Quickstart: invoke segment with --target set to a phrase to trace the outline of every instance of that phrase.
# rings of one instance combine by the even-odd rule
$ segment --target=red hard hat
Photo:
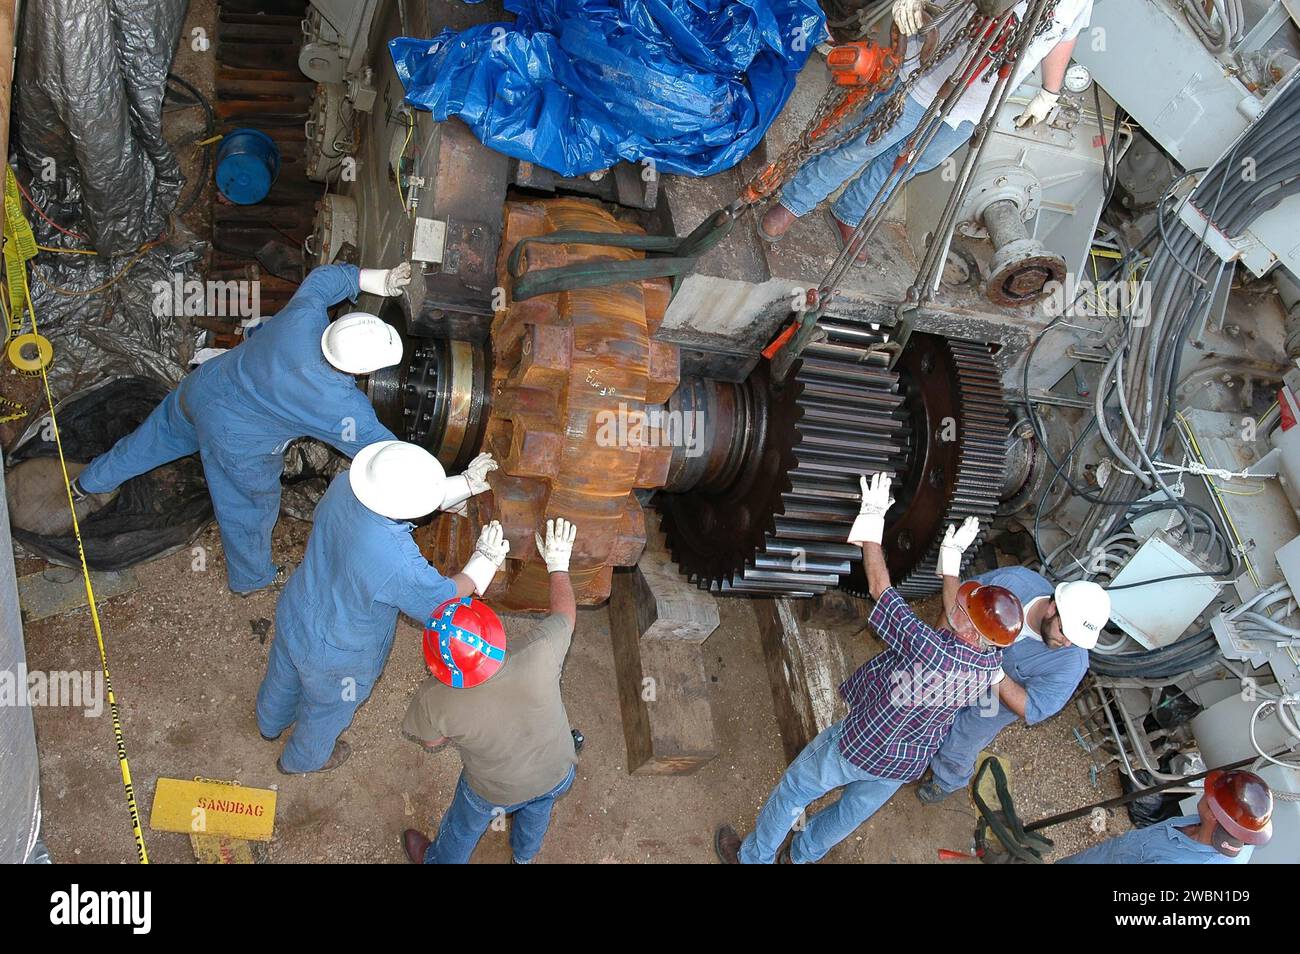
[[[1229,771],[1216,770],[1209,773],[1205,780],[1204,796],[1207,800],[1212,814],[1219,823],[1230,835],[1247,844],[1262,845],[1268,842],[1272,836],[1271,815],[1273,808],[1273,797],[1268,785],[1261,777],[1250,771],[1238,769]]]
[[[488,680],[502,667],[505,656],[506,640],[504,628],[497,614],[483,602],[468,596],[446,601],[435,610],[427,621],[423,639],[424,656],[429,670],[439,681],[454,688],[472,688]]]
[[[988,641],[1000,647],[1005,647],[1013,644],[1023,627],[1023,609],[1019,600],[1011,591],[999,586],[981,584],[972,580],[962,584],[958,592],[958,602],[963,608],[977,632]]]

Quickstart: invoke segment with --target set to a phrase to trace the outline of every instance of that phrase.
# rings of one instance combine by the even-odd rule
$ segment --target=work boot
[[[763,241],[774,244],[780,241],[799,217],[779,203],[773,203],[766,211],[760,219],[757,225],[758,234]]]
[[[277,759],[276,767],[279,772],[286,775],[302,775],[320,773],[332,770],[340,766],[347,761],[351,751],[349,744],[342,740],[337,740],[330,757],[324,765],[317,769],[306,772],[292,772],[285,769],[280,759]]]
[[[405,853],[409,861],[416,864],[423,864],[425,856],[431,840],[418,830],[414,829],[405,829],[402,835],[402,842]]]
[[[281,564],[275,567],[275,573],[271,582],[262,587],[245,591],[233,591],[237,597],[246,598],[268,589],[273,589],[278,590],[282,588],[288,577],[289,571],[286,565]]]
[[[725,864],[740,864],[739,853],[742,840],[733,827],[727,823],[716,829],[714,843],[715,851],[720,861]]]
[[[65,486],[62,466],[57,458],[41,457],[23,461],[14,466],[5,478],[8,506],[13,526],[39,536],[63,536],[72,533],[72,512],[69,507],[68,490]],[[68,462],[67,467],[78,524],[112,502],[117,496],[117,490],[102,494],[88,493],[81,488],[76,478],[88,464]]]
[[[840,238],[842,248],[846,248],[851,241],[856,228],[845,224],[828,211],[828,216],[835,227]],[[870,263],[870,255],[865,244],[854,260],[854,266],[860,268]]]
[[[941,802],[953,793],[941,789],[932,781],[928,781],[918,786],[916,790],[916,796],[923,804],[936,804]]]

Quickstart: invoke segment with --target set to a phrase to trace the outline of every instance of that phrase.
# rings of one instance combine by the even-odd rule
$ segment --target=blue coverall
[[[1061,710],[1070,699],[1088,669],[1088,652],[1073,645],[1054,649],[1023,629],[1017,640],[1002,652],[1002,667],[1005,674],[1026,689],[1025,723],[1032,725],[1047,719]],[[992,713],[975,706],[967,707],[959,713],[949,734],[930,762],[934,785],[945,792],[953,792],[967,787],[974,772],[977,756],[1003,728],[1019,717],[1005,705],[1000,705]],[[974,577],[980,583],[1005,587],[1017,596],[1027,611],[1032,600],[1053,595],[1054,587],[1041,575],[1023,567],[1006,567]]]
[[[1094,847],[1059,860],[1056,864],[1246,864],[1253,854],[1253,846],[1244,845],[1236,857],[1229,857],[1220,853],[1212,846],[1200,843],[1176,829],[1199,826],[1200,817],[1194,815],[1174,818],[1112,838]]]
[[[456,595],[456,586],[423,558],[411,534],[413,524],[384,517],[368,509],[356,498],[347,472],[335,477],[316,509],[304,559],[287,582],[276,609],[276,630],[255,708],[260,732],[273,738],[296,721],[296,726],[281,755],[281,767],[294,773],[315,771],[329,760],[336,740],[371,691],[384,666],[393,641],[399,611],[423,623],[437,606]]]
[[[119,441],[106,453],[96,458],[77,478],[82,489],[93,494],[111,491],[127,480],[182,457],[199,452],[222,538],[230,589],[247,593],[271,584],[276,571],[271,559],[271,535],[278,516],[284,448],[294,439],[312,437],[328,443],[350,457],[372,442],[396,439],[378,420],[370,403],[351,376],[332,367],[322,355],[320,340],[329,320],[326,308],[359,295],[359,269],[350,264],[318,267],[309,274],[284,309],[263,324],[244,343],[207,361],[183,380],[136,430]]]

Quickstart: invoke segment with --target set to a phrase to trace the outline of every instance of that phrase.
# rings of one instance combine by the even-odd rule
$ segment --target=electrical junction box
[[[443,261],[447,238],[447,221],[430,218],[416,217],[414,227],[411,257],[413,261],[435,264],[439,264]]]
[[[1209,576],[1183,576],[1187,574],[1203,574],[1212,569],[1185,553],[1174,544],[1170,535],[1162,531],[1148,538],[1111,583],[1112,621],[1146,649],[1151,650],[1175,642],[1218,595],[1223,585]],[[1126,589],[1115,588],[1150,580],[1163,580],[1158,583]]]

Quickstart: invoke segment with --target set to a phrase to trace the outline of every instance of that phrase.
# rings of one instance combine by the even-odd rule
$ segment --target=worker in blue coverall
[[[1244,864],[1250,861],[1255,847],[1269,843],[1272,833],[1271,816],[1274,802],[1272,792],[1264,779],[1253,772],[1239,769],[1211,771],[1206,777],[1204,793],[1197,806],[1197,815],[1174,818],[1125,833],[1086,850],[1059,860],[1057,864]]]
[[[395,296],[411,280],[409,263],[390,270],[360,269],[349,264],[318,267],[308,275],[284,309],[256,327],[244,343],[207,361],[185,378],[138,428],[82,470],[71,486],[80,519],[110,499],[107,495],[127,480],[185,456],[199,452],[222,538],[230,590],[247,595],[283,579],[283,569],[271,563],[271,534],[278,517],[284,448],[295,439],[312,436],[351,456],[373,442],[394,439],[352,377],[399,363],[403,349],[397,331],[373,315],[355,311],[331,325],[327,309],[346,299],[355,301],[360,291]]]
[[[916,789],[917,796],[925,803],[935,803],[968,786],[980,751],[989,745],[1003,728],[1021,718],[1030,726],[1052,717],[1066,705],[1089,668],[1088,655],[1110,615],[1110,598],[1103,588],[1089,581],[1073,581],[1054,586],[1041,575],[1024,567],[1005,567],[974,577],[979,583],[1004,587],[1014,593],[1024,608],[1024,626],[1017,640],[1002,652],[1002,666],[1006,677],[999,683],[996,706],[968,706],[959,713],[945,741],[930,760],[931,778]]]
[[[463,571],[447,578],[423,558],[411,534],[413,520],[435,511],[457,508],[471,496],[490,489],[485,476],[497,466],[489,454],[479,454],[461,476],[447,477],[437,459],[422,447],[399,441],[384,441],[362,449],[347,472],[337,475],[317,507],[303,561],[288,580],[276,608],[276,631],[255,706],[259,731],[266,741],[275,741],[291,724],[295,727],[276,766],[285,775],[335,769],[348,758],[349,746],[338,738],[369,695],[387,660],[400,611],[423,624],[433,609],[448,599],[484,592],[510,549],[498,521],[484,526],[474,552]]]

